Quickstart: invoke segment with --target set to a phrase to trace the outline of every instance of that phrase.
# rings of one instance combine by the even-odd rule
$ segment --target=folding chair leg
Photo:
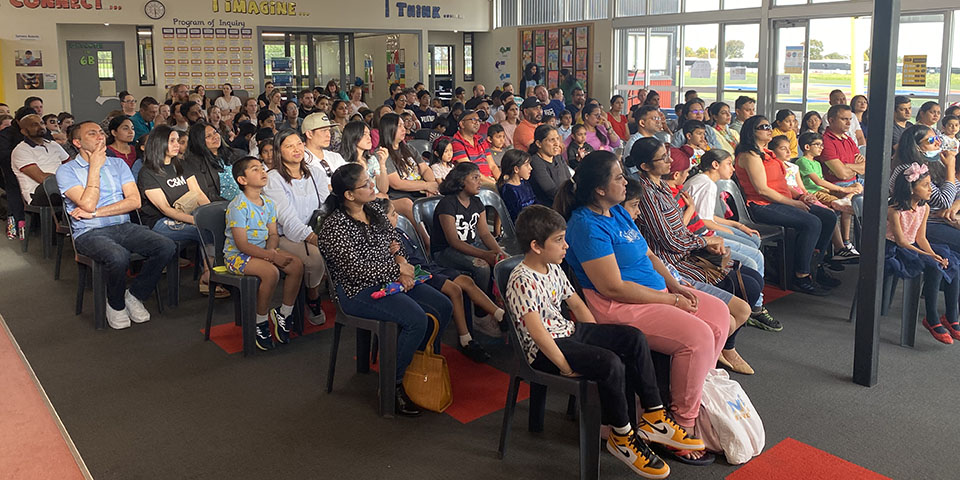
[[[508,439],[516,406],[516,402],[521,381],[520,376],[512,375],[509,386],[505,405],[498,452],[498,458],[503,459],[505,455]]]
[[[99,263],[94,263],[92,267],[93,292],[94,306],[94,316],[95,328],[98,330],[104,329],[106,325],[106,306],[107,302],[106,295],[106,289],[103,268]]]
[[[210,333],[212,326],[212,321],[214,306],[215,299],[215,295],[208,295],[208,303],[206,315],[205,332],[205,341],[209,341],[210,337]],[[235,295],[238,292],[234,292]],[[238,311],[238,308],[234,309]]]
[[[779,266],[778,270],[779,282],[780,283],[779,287],[784,290],[788,290],[790,287],[788,272],[789,271],[788,264],[789,260],[786,245],[786,240],[782,239],[779,243],[778,250],[778,260]]]
[[[587,384],[582,382],[579,397],[580,408],[579,412],[580,480],[594,480],[599,478],[599,468],[600,444],[598,440],[600,436],[600,410],[597,405],[598,399],[590,398]]]
[[[82,312],[84,294],[88,271],[89,268],[85,265],[79,263],[77,264],[78,270],[78,284],[76,300],[75,314],[79,316]]]
[[[243,356],[251,355],[256,349],[255,341],[256,317],[256,297],[258,284],[254,282],[243,283],[239,289],[241,312],[240,311],[243,348]],[[214,297],[215,291],[215,287],[211,282],[211,288],[210,295]]]
[[[568,399],[568,403],[565,416],[569,420],[575,420],[577,417],[577,410],[578,406],[577,397],[574,395],[570,395]]]
[[[41,236],[42,248],[42,256],[44,259],[49,258],[53,241],[54,230],[53,225],[53,212],[51,207],[42,207],[40,215]]]
[[[888,314],[892,301],[893,296],[896,290],[897,277],[893,275],[884,275],[882,282],[881,315],[884,316]]]
[[[398,325],[390,322],[381,322],[379,328],[379,335],[381,339],[382,346],[380,354],[380,370],[379,377],[380,391],[379,408],[381,416],[391,418],[396,414],[395,394],[397,367],[397,347]]]
[[[65,243],[63,235],[57,235],[56,240],[57,245],[56,258],[55,268],[54,275],[54,280],[59,280],[62,261],[62,256],[64,244]]]
[[[22,252],[27,252],[30,239],[30,233],[31,233],[34,214],[29,212],[25,216],[25,227],[24,225],[25,233],[22,242],[21,241]]]
[[[850,310],[849,315],[849,322],[852,323],[854,322],[857,314],[858,303],[859,287],[859,283],[858,281],[856,288]]]
[[[904,295],[901,325],[901,338],[900,345],[906,347],[914,347],[915,343],[920,296],[923,282],[922,276],[910,279],[904,279],[903,295]]]
[[[356,369],[357,373],[369,373],[369,362],[371,339],[371,332],[363,329],[357,328],[356,339]]]
[[[334,334],[333,343],[331,349],[331,354],[328,369],[326,388],[326,392],[329,393],[332,391],[333,384],[339,345],[341,333],[343,326],[343,324],[336,322],[334,326]]]
[[[168,302],[169,305],[175,307],[179,305],[180,296],[179,293],[179,282],[180,278],[179,265],[179,255],[175,255],[171,261],[167,266],[166,270],[166,274]]]
[[[540,384],[530,383],[530,396],[529,403],[530,407],[528,421],[528,431],[533,432],[542,432],[544,427],[546,396],[547,387]]]
[[[379,335],[373,335],[372,337],[370,351],[370,360],[371,364],[377,364],[379,356]]]
[[[159,284],[155,288],[155,293],[157,304],[158,309],[158,313],[162,315],[163,313],[163,301],[161,296]]]

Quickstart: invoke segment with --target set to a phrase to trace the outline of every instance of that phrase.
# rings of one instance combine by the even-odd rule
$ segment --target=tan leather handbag
[[[193,191],[188,191],[176,200],[172,206],[177,210],[188,215],[192,214],[199,206],[199,196]]]
[[[433,329],[424,351],[417,351],[414,356],[403,377],[403,385],[407,394],[414,403],[428,410],[441,413],[452,404],[452,390],[448,367],[445,358],[441,355],[434,353],[433,346],[439,330],[439,320],[429,312],[426,317],[433,322]]]

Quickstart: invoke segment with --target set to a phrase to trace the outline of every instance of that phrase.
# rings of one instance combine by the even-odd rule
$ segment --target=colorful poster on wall
[[[565,28],[561,30],[561,44],[564,46],[574,46],[574,29],[570,28]]]
[[[555,88],[559,86],[559,71],[549,71],[547,75],[547,85],[549,89]]]
[[[523,51],[521,57],[521,63],[525,66],[531,62],[533,61],[533,52],[534,51],[531,50],[527,51]]]
[[[15,66],[22,67],[37,67],[43,65],[42,58],[42,50],[15,50]]]
[[[546,63],[547,69],[551,71],[559,69],[559,50],[549,50],[547,56],[547,61]]]
[[[547,45],[549,49],[557,49],[559,46],[559,29],[552,29],[548,31],[548,40]]]
[[[576,27],[576,44],[577,48],[588,48],[588,27],[585,26],[581,27]]]
[[[522,32],[522,50],[533,50],[533,32],[529,30]]]
[[[55,73],[43,73],[43,81],[44,89],[49,90],[56,90],[58,81],[57,74]]]
[[[575,68],[578,70],[585,70],[587,67],[587,49],[576,49],[576,61]]]
[[[574,46],[563,46],[561,49],[561,56],[560,54],[561,62],[561,67],[573,67]]]
[[[16,76],[17,90],[36,90],[43,89],[43,78],[41,73],[17,73]]]
[[[791,74],[798,74],[803,73],[804,49],[804,45],[794,46],[788,46],[785,47],[784,69],[784,73]]]
[[[539,46],[541,47],[536,47],[534,61],[537,65],[544,66],[546,58],[546,52],[545,47]]]
[[[545,46],[545,30],[536,30],[534,34],[534,45],[537,47]]]
[[[926,86],[927,62],[927,55],[903,55],[902,78],[902,86]]]

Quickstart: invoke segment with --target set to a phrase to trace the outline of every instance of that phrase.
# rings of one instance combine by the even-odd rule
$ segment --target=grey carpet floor
[[[353,373],[353,334],[344,332],[334,393],[323,392],[332,332],[327,331],[305,337],[279,350],[249,358],[227,354],[212,343],[203,342],[200,331],[206,304],[186,278],[181,306],[157,316],[153,301],[146,304],[154,313],[153,321],[123,331],[93,330],[91,294],[88,290],[84,315],[72,314],[77,275],[68,246],[61,281],[52,281],[53,260],[40,260],[38,239],[29,253],[21,253],[18,242],[0,241],[0,309],[96,479],[326,478],[417,479],[572,479],[577,477],[577,425],[563,417],[566,399],[551,394],[544,433],[526,432],[526,401],[519,405],[506,459],[495,458],[502,411],[464,425],[446,415],[428,414],[416,419],[380,419],[376,413],[376,376]],[[758,372],[750,377],[736,375],[764,421],[768,448],[788,436],[895,479],[958,479],[951,460],[958,437],[958,422],[952,415],[960,395],[956,366],[959,347],[941,345],[920,329],[916,349],[899,348],[899,306],[882,323],[879,385],[869,389],[851,383],[853,326],[846,321],[856,267],[844,273],[845,284],[833,297],[815,298],[794,293],[771,304],[769,309],[786,327],[778,334],[748,328],[739,336],[738,349]],[[672,462],[673,478],[720,479],[737,469],[732,466],[691,467]],[[602,453],[602,479],[635,477],[610,455]],[[487,340],[494,364],[502,367],[510,352],[505,345]],[[231,321],[232,303],[218,303],[217,323]]]

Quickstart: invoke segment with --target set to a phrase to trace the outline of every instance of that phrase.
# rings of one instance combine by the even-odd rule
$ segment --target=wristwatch
[[[93,213],[92,211],[92,218],[96,218],[97,217],[97,213],[96,208]]]

